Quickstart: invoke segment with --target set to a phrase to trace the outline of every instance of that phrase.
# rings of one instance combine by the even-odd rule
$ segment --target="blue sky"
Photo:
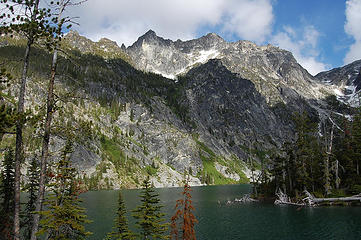
[[[213,31],[228,41],[249,40],[261,45],[270,43],[284,49],[291,51],[300,64],[313,74],[346,64],[361,58],[361,0],[218,0],[91,0],[82,6],[71,10],[74,16],[79,16],[80,27],[76,30],[95,41],[105,37],[115,40],[119,44],[131,45],[137,38],[151,28],[160,36],[175,40],[179,39],[186,40],[198,37]]]

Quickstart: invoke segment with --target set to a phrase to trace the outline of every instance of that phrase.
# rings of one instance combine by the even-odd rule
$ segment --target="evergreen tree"
[[[26,239],[30,239],[31,237],[31,233],[33,222],[33,214],[35,210],[35,204],[39,187],[39,166],[38,161],[36,155],[32,160],[29,168],[27,174],[28,178],[28,182],[24,190],[28,191],[28,199],[24,212],[24,219],[23,223],[24,233],[24,238]]]
[[[161,211],[162,206],[159,204],[160,200],[151,185],[149,177],[143,182],[143,188],[140,196],[142,204],[136,208],[133,212],[133,216],[136,220],[136,225],[140,230],[140,235],[141,239],[169,239],[165,234],[168,228],[168,224],[162,223],[164,221],[163,217],[164,215]]]
[[[360,108],[357,113],[358,114],[355,114],[352,124],[352,139],[353,153],[354,165],[355,163],[357,177],[359,178],[360,174],[361,154],[361,108]]]
[[[315,192],[315,185],[318,181],[319,169],[319,164],[321,160],[320,153],[320,146],[316,136],[317,136],[317,123],[312,121],[305,112],[301,115],[297,113],[294,118],[296,124],[297,138],[295,145],[295,156],[296,158],[294,163],[296,164],[295,169],[295,180],[296,182],[295,187],[298,191],[302,191],[305,189],[310,189]]]
[[[49,185],[50,193],[46,202],[45,201],[46,209],[40,213],[44,217],[40,222],[41,228],[38,233],[39,235],[47,233],[48,239],[54,240],[77,239],[77,240],[84,239],[92,233],[85,231],[84,224],[90,222],[85,214],[85,209],[80,206],[81,201],[79,197],[80,192],[78,184],[76,180],[76,170],[71,165],[69,159],[69,155],[72,151],[72,142],[68,140],[62,153],[62,157],[56,165],[56,169],[54,174],[50,174],[51,179]]]
[[[356,164],[353,158],[354,154],[354,147],[352,143],[351,127],[349,122],[345,120],[344,122],[343,133],[339,138],[336,146],[335,147],[336,151],[335,152],[336,158],[339,159],[341,168],[340,176],[341,182],[343,186],[349,189],[355,184],[357,179]]]
[[[271,154],[271,159],[272,167],[270,172],[274,177],[273,181],[275,186],[274,187],[276,190],[280,188],[281,188],[284,193],[287,193],[286,180],[286,159],[280,155],[278,154],[273,154],[272,156]]]
[[[118,205],[117,216],[114,221],[115,222],[115,226],[113,227],[113,231],[107,235],[107,239],[110,240],[128,240],[135,239],[135,238],[134,234],[130,231],[128,227],[128,223],[126,217],[126,211],[125,204],[123,200],[121,192],[119,192],[118,201]]]
[[[185,240],[195,240],[196,238],[194,227],[197,221],[193,213],[194,209],[191,198],[191,187],[186,183],[182,192],[183,198],[177,200],[175,207],[176,211],[175,215],[171,219],[171,238],[174,238],[176,240],[180,239]],[[178,234],[180,230],[181,234]]]
[[[2,171],[0,177],[1,177],[0,186],[0,236],[4,236],[4,239],[12,239],[13,235],[12,230],[13,225],[14,199],[15,174],[14,169],[14,152],[12,149],[8,149],[5,153],[4,160],[2,166]]]

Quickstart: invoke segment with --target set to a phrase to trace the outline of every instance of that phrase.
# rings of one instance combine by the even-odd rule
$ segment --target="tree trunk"
[[[45,124],[44,129],[44,133],[42,146],[41,165],[39,184],[39,190],[37,199],[35,205],[35,213],[33,217],[33,224],[32,229],[31,240],[36,240],[36,233],[38,232],[40,216],[39,211],[41,211],[44,198],[46,177],[48,156],[49,152],[49,145],[51,128],[51,124],[53,115],[54,107],[54,86],[57,64],[58,49],[59,45],[58,42],[56,42],[54,51],[53,56],[51,70],[51,77],[49,81],[48,89],[47,104],[47,112]],[[60,4],[61,8],[58,17],[58,22],[62,21],[61,20],[61,16],[66,6],[63,0]]]
[[[49,151],[49,145],[51,126],[53,112],[54,104],[54,95],[53,93],[57,61],[57,50],[55,49],[53,57],[51,72],[51,77],[49,83],[48,89],[47,104],[47,112],[45,124],[44,129],[44,133],[42,147],[41,163],[41,167],[39,185],[39,191],[37,199],[35,206],[35,213],[33,217],[33,221],[32,232],[31,240],[35,240],[37,231],[38,231],[39,223],[40,216],[38,212],[41,211],[43,201],[44,197],[46,176],[47,162]]]
[[[326,155],[327,155],[325,159],[325,182],[325,191],[326,195],[329,195],[330,193],[330,179],[329,175],[330,175],[329,167],[330,157],[332,153],[332,148],[334,132],[334,125],[332,125],[330,136],[330,141],[327,147],[327,143],[326,145]],[[328,150],[327,148],[328,146]]]
[[[293,184],[291,176],[290,161],[290,157],[287,157],[288,162],[287,165],[288,178],[289,186],[289,193],[291,194],[293,191]]]
[[[339,189],[340,180],[339,175],[339,162],[337,159],[335,162],[335,183],[336,189]]]
[[[356,167],[357,175],[359,175],[359,161],[360,160],[356,159]]]
[[[20,191],[21,168],[21,164],[24,158],[23,135],[22,135],[24,123],[24,108],[26,85],[26,81],[29,63],[29,58],[31,47],[33,43],[33,39],[28,39],[28,40],[25,52],[23,70],[20,85],[19,96],[17,110],[18,114],[22,117],[16,122],[16,138],[15,161],[15,195],[14,202],[15,206],[14,211],[14,240],[20,240],[20,195],[21,189]]]
[[[21,117],[16,123],[16,138],[15,161],[15,190],[14,205],[15,203],[14,212],[14,240],[20,240],[20,196],[21,192],[20,188],[21,172],[21,164],[24,158],[23,134],[24,118],[24,110],[25,96],[27,75],[29,64],[29,59],[31,47],[34,41],[34,33],[31,29],[29,36],[24,56],[23,65],[23,70],[20,85],[18,103],[17,112]],[[36,0],[33,6],[34,6],[33,11],[31,17],[31,22],[34,22],[36,19],[40,0]]]
[[[282,181],[283,179],[282,183],[282,187],[285,194],[287,194],[286,179],[286,172],[285,165],[285,161],[283,158],[282,163]]]

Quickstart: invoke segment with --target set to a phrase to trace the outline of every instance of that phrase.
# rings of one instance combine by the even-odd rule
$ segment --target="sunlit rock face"
[[[175,79],[179,76],[185,75],[190,69],[205,63],[211,59],[220,59],[225,67],[230,71],[238,74],[243,78],[250,80],[255,84],[256,88],[265,98],[270,105],[273,105],[280,102],[287,103],[289,96],[284,96],[284,89],[288,88],[292,89],[302,96],[308,99],[319,99],[325,96],[325,93],[331,91],[325,86],[317,81],[304,69],[300,66],[290,52],[280,49],[271,45],[259,46],[249,41],[228,42],[224,40],[218,35],[211,33],[197,39],[186,41],[178,40],[174,41],[157,36],[155,32],[151,30],[142,36],[131,46],[126,49],[126,52],[130,57],[136,68],[141,70],[160,74],[168,78]]]

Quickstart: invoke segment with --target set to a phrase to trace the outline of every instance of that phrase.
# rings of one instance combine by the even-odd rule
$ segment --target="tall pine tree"
[[[128,222],[126,218],[126,209],[125,204],[120,191],[119,190],[118,201],[118,206],[117,215],[114,221],[115,222],[115,226],[113,227],[113,231],[108,234],[107,236],[107,240],[130,240],[135,239],[135,237],[133,233],[129,230],[128,226]]]
[[[13,236],[12,229],[14,219],[13,218],[14,206],[15,208],[14,201],[14,196],[15,194],[14,189],[15,183],[14,160],[14,151],[11,149],[7,149],[5,153],[4,160],[2,166],[2,171],[0,177],[1,177],[0,186],[0,236],[5,237],[2,239],[12,239]]]
[[[37,156],[34,156],[31,162],[31,164],[27,172],[28,182],[26,185],[24,190],[28,192],[28,200],[25,207],[24,213],[23,228],[24,238],[26,239],[30,239],[31,237],[31,233],[33,222],[33,216],[35,209],[35,204],[39,187],[39,171],[40,173],[39,166]]]
[[[133,212],[133,216],[136,220],[136,225],[140,230],[140,238],[145,240],[146,239],[168,239],[168,236],[164,234],[166,233],[168,228],[168,224],[164,223],[163,215],[165,215],[161,212],[162,206],[159,204],[160,200],[151,185],[149,177],[143,181],[143,188],[140,196],[141,198],[141,205],[136,208]]]
[[[80,206],[81,201],[79,197],[80,191],[76,178],[76,170],[70,165],[69,156],[72,151],[72,142],[68,140],[62,153],[62,157],[56,165],[55,174],[49,174],[52,179],[50,179],[49,188],[51,192],[48,197],[45,210],[40,213],[44,217],[40,222],[41,228],[38,235],[47,234],[48,238],[47,239],[57,240],[64,239],[86,239],[86,237],[92,233],[85,231],[84,224],[90,222],[85,214],[85,209]]]

